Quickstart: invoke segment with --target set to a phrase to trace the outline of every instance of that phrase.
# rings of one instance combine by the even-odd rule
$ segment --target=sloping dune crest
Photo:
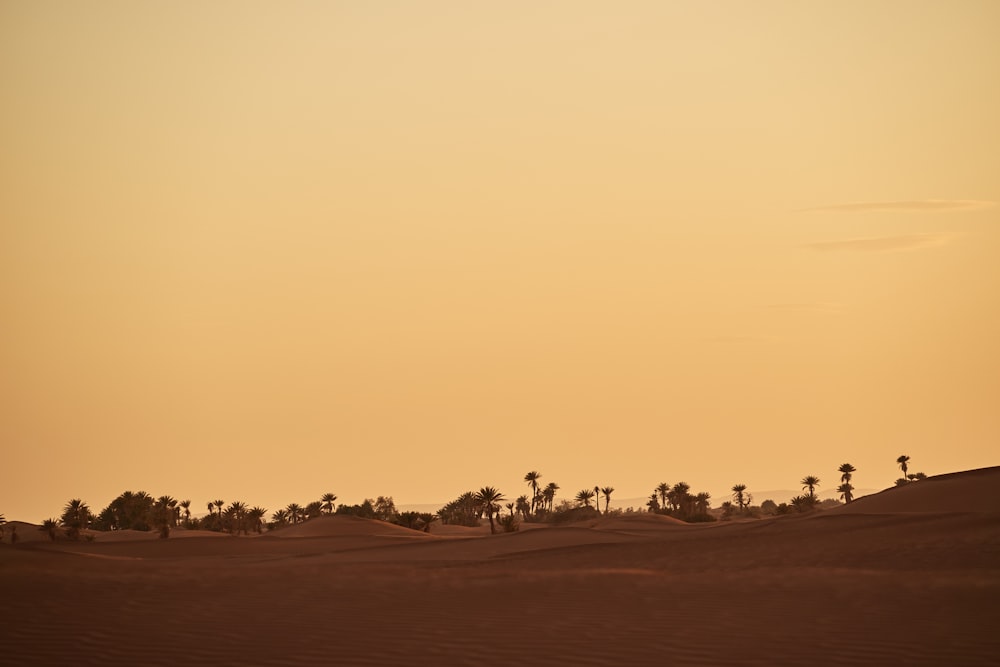
[[[315,518],[300,524],[287,527],[268,532],[264,537],[269,538],[337,537],[379,536],[418,539],[434,539],[434,535],[381,521],[350,516],[333,515]]]
[[[1000,466],[939,475],[899,487],[894,487],[872,495],[863,497],[847,505],[831,509],[828,513],[859,514],[926,513],[1000,513]]]

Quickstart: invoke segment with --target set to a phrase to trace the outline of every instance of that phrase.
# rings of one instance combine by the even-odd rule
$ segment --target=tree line
[[[598,485],[582,489],[570,500],[554,503],[560,485],[554,482],[541,484],[542,474],[531,470],[523,477],[529,492],[509,501],[496,487],[488,486],[461,494],[434,513],[398,512],[391,496],[379,496],[354,505],[336,504],[337,496],[331,491],[304,505],[292,503],[272,513],[268,522],[266,509],[239,501],[210,500],[206,503],[207,515],[192,517],[190,500],[178,500],[168,495],[154,497],[143,491],[124,491],[96,515],[81,498],[67,501],[60,518],[45,519],[40,528],[54,541],[61,530],[69,539],[79,540],[86,530],[109,531],[122,530],[157,531],[161,538],[168,538],[173,528],[225,532],[235,535],[248,535],[298,524],[325,515],[343,515],[385,521],[416,530],[428,531],[436,520],[447,525],[478,526],[484,518],[489,522],[491,533],[517,531],[521,522],[560,522],[595,518],[611,513],[611,499],[615,487]],[[803,493],[780,505],[766,499],[759,507],[752,504],[753,497],[744,483],[733,485],[731,499],[722,502],[718,513],[723,518],[812,511],[822,504],[815,494],[822,480],[812,474],[801,479]],[[710,510],[711,495],[706,492],[692,493],[689,484],[661,482],[653,491],[645,505],[648,512],[675,517],[687,522],[716,521],[718,516]],[[857,468],[845,462],[837,469],[840,474],[839,498],[848,504],[854,500],[852,480]],[[904,475],[895,482],[899,486],[927,478],[924,473],[909,473],[910,456],[902,455],[895,460]],[[5,518],[0,514],[0,540],[4,534]]]

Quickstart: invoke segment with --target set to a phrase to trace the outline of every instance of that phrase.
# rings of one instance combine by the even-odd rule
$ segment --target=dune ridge
[[[982,494],[1000,484],[1000,467],[942,476],[881,493],[836,510],[760,520],[687,525],[653,514],[604,518],[492,536],[476,528],[428,534],[354,517],[326,517],[260,537],[191,535],[163,540],[128,534],[87,542],[32,540],[0,548],[2,655],[6,664],[193,665],[508,665],[520,662],[551,665],[770,665],[995,664],[1000,644],[995,628],[1000,590],[1000,512],[995,498]]]

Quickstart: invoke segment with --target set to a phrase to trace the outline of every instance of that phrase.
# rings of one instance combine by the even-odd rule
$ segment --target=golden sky
[[[854,463],[856,487],[891,486],[900,453],[927,474],[1000,464],[1000,4],[993,2],[295,2],[109,2],[3,2],[0,9],[0,433],[4,460],[0,510],[8,519],[42,520],[78,496],[98,510],[126,488],[206,502],[239,499],[273,509],[332,491],[348,502],[389,493],[400,503],[442,502],[489,483],[513,498],[526,491],[523,474],[536,469],[571,497],[579,488],[613,485],[619,497],[647,495],[660,481],[683,481],[716,497],[738,481],[754,489],[794,489],[807,473],[835,488],[841,462]]]

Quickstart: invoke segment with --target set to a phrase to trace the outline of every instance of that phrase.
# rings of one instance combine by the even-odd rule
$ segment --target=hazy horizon
[[[901,453],[928,475],[996,465],[1000,428],[1000,41],[1000,4],[988,2],[721,2],[377,3],[141,3],[111,0],[94,5],[65,2],[0,4],[0,314],[0,443],[5,451],[0,510],[10,520],[54,517],[69,498],[83,498],[97,511],[125,489],[193,500],[239,499],[273,509],[332,491],[345,503],[391,494],[399,504],[435,503],[488,484],[516,499],[531,469],[560,484],[562,498],[595,485],[614,485],[618,497],[640,497],[664,480],[717,494],[739,482],[753,489],[794,489],[805,474],[835,488],[839,464],[851,462],[859,488],[891,487]]]

